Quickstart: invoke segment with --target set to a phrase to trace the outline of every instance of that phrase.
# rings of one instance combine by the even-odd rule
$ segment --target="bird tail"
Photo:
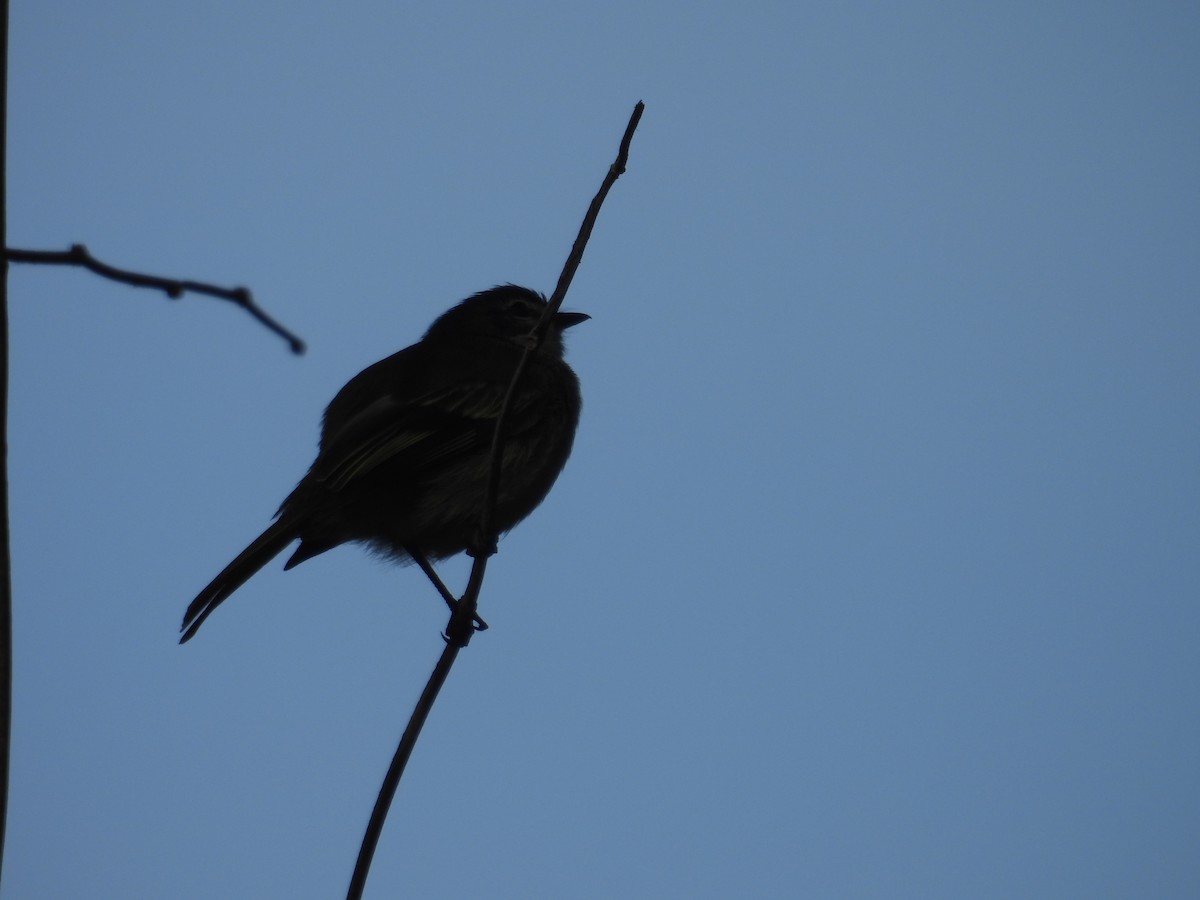
[[[220,604],[277,555],[298,536],[298,524],[294,517],[283,517],[272,525],[257,538],[214,578],[197,596],[188,607],[182,623],[180,643],[184,643],[191,639],[205,620]]]

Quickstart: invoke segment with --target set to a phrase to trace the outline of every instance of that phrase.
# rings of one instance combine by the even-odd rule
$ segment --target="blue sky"
[[[470,293],[507,280],[549,291],[636,100],[648,104],[626,175],[611,194],[566,304],[594,317],[570,334],[569,357],[584,383],[585,410],[573,457],[548,502],[500,545],[480,606],[493,628],[463,653],[419,744],[382,837],[367,897],[1185,898],[1200,894],[1200,415],[1200,151],[1200,12],[1172,3],[507,4],[38,2],[12,4],[8,218],[12,246],[59,249],[80,241],[113,265],[252,288],[261,303],[310,342],[304,358],[219,300],[170,301],[71,270],[12,268],[11,463],[16,648],[12,790],[3,889],[15,897],[324,898],[343,894],[375,793],[409,711],[440,651],[444,609],[420,576],[344,547],[286,573],[272,564],[229,601],[186,648],[174,643],[186,602],[257,533],[312,459],[321,409],[351,374],[414,340],[440,311]]]

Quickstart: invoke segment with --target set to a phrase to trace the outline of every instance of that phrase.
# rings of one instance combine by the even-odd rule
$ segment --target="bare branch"
[[[551,317],[559,310],[572,280],[582,260],[583,254],[604,200],[617,179],[625,172],[632,139],[644,110],[644,102],[638,101],[628,123],[619,148],[618,156],[610,168],[599,190],[593,199],[581,225],[579,233],[561,273],[554,291],[550,298],[549,307],[543,319]]]
[[[204,282],[166,278],[117,268],[94,258],[83,244],[76,244],[66,251],[44,251],[7,248],[5,252],[9,261],[23,263],[80,266],[111,280],[135,286],[161,290],[171,299],[179,299],[186,293],[196,293],[230,301],[243,309],[270,330],[284,339],[294,354],[303,354],[306,346],[302,340],[270,316],[256,304],[249,289],[244,287],[224,288]]]
[[[611,188],[626,168],[631,141],[644,110],[644,103],[639,101],[636,105],[621,141],[618,154],[590,205],[545,311],[530,345],[526,347],[506,393],[493,435],[488,482],[484,505],[481,515],[479,548],[475,555],[471,581],[482,583],[482,573],[475,579],[474,566],[480,565],[482,560],[495,552],[498,538],[494,525],[495,510],[498,502],[502,447],[505,435],[507,415],[511,402],[529,359],[553,317],[561,307],[570,284],[580,264],[601,207]],[[468,592],[460,603],[459,616],[474,615],[477,596]],[[461,633],[469,640],[470,631],[462,631],[460,626]]]
[[[529,358],[554,313],[559,309],[582,256],[605,196],[625,169],[631,140],[645,105],[638,101],[621,143],[618,156],[589,208],[549,304],[511,379],[493,436],[487,491],[481,512],[480,533],[476,548],[468,552],[474,557],[466,591],[455,607],[446,630],[446,646],[412,714],[380,789],[361,847],[347,895],[347,900],[361,900],[370,866],[389,809],[409,758],[432,706],[461,648],[466,647],[475,628],[477,606],[488,558],[495,553],[498,536],[494,530],[495,511],[499,490],[501,453],[508,410]],[[448,592],[426,561],[422,567],[445,598]]]
[[[461,647],[448,641],[417,703],[391,762],[370,817],[347,893],[347,900],[361,900],[373,856],[398,784],[424,724],[457,656]]]

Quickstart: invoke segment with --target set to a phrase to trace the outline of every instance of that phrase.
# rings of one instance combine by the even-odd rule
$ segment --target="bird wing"
[[[384,464],[399,466],[418,480],[425,473],[439,469],[468,454],[489,445],[508,385],[483,382],[457,384],[411,398],[402,398],[393,393],[380,397],[340,424],[336,431],[327,435],[311,474],[335,492]]]

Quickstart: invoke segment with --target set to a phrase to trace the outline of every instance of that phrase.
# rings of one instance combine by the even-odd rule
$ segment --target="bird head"
[[[428,329],[424,339],[444,340],[466,335],[510,341],[524,346],[526,340],[540,322],[547,305],[546,298],[533,290],[508,283],[477,293],[458,304],[439,317]],[[573,312],[557,312],[539,346],[539,351],[561,357],[563,350],[561,334],[564,330],[589,319],[589,315]]]

